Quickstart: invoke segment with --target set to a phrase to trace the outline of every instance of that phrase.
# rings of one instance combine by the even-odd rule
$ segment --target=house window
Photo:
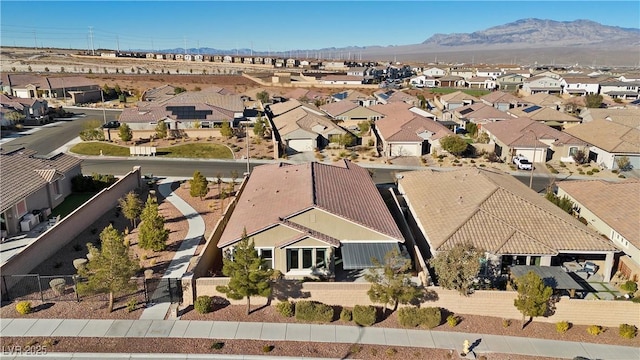
[[[267,268],[272,269],[273,267],[273,249],[271,248],[258,248],[256,249],[260,257],[264,260],[267,267]]]
[[[27,208],[26,201],[24,198],[23,200],[17,203],[16,206],[17,217],[21,217],[27,213]]]
[[[316,249],[316,253],[315,262],[317,268],[325,268],[327,267],[326,260],[326,249]]]
[[[315,268],[326,268],[326,249],[322,248],[293,248],[291,249],[287,249],[287,271],[294,270],[299,270]]]
[[[54,181],[52,185],[53,185],[53,191],[56,198],[62,195],[62,192],[61,192],[59,180],[55,180],[57,181]]]
[[[201,128],[211,128],[211,123],[207,121],[203,121],[201,124]]]
[[[313,249],[302,249],[302,268],[307,269],[312,267],[313,265]]]
[[[299,259],[299,249],[287,249],[287,271],[294,269],[298,269],[300,268]]]
[[[570,147],[569,151],[569,155],[572,157],[575,156],[578,151],[578,148],[576,147]]]

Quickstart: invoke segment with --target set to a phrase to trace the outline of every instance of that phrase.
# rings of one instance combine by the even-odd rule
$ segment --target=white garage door
[[[534,149],[518,149],[517,152],[518,155],[522,155],[526,157],[529,161],[540,163],[541,162],[545,162],[546,153],[546,149],[535,149],[535,160],[534,157]]]
[[[288,147],[293,150],[300,152],[309,151],[313,151],[315,146],[314,141],[310,139],[290,139],[292,140],[288,140]]]

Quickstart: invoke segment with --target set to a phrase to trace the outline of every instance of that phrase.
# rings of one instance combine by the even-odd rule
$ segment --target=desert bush
[[[32,307],[31,302],[27,301],[21,301],[16,304],[16,310],[19,314],[24,315],[28,314],[32,311]]]
[[[590,334],[596,336],[600,334],[604,331],[603,327],[598,325],[592,325],[588,327],[587,327],[586,331]]]
[[[421,308],[420,311],[421,325],[425,326],[430,329],[437,327],[442,322],[442,318],[441,309],[437,307],[428,307],[426,308]]]
[[[570,326],[570,323],[566,321],[561,321],[556,323],[556,329],[558,333],[564,333],[569,330]]]
[[[398,351],[394,348],[387,348],[385,352],[388,357],[391,357],[397,354]]]
[[[619,335],[624,338],[629,339],[636,337],[637,333],[637,327],[633,325],[625,324],[620,324],[619,329]]]
[[[295,318],[299,320],[315,322],[322,322],[327,323],[332,321],[333,319],[334,312],[332,307],[328,305],[319,302],[309,301],[300,301],[295,304]]]
[[[343,322],[348,322],[352,321],[353,315],[351,310],[346,308],[343,308],[341,311],[340,316],[340,320],[345,321]]]
[[[211,312],[213,307],[213,302],[211,297],[206,295],[202,295],[197,297],[194,303],[194,308],[198,313],[203,314]]]
[[[637,283],[633,281],[629,280],[628,280],[620,286],[621,289],[629,293],[634,293],[637,291],[638,287]]]
[[[419,313],[419,308],[415,307],[403,307],[398,310],[398,320],[401,326],[406,327],[416,327],[420,325]]]
[[[223,348],[224,347],[224,343],[222,342],[214,342],[210,347],[210,349],[215,350],[219,350]]]
[[[294,316],[294,305],[292,302],[288,301],[283,301],[285,302],[281,302],[276,305],[276,311],[280,314],[285,317],[290,317]]]
[[[357,324],[363,326],[370,326],[375,324],[377,316],[376,308],[372,306],[368,306],[356,305],[353,310],[352,314],[353,316],[353,321]]]
[[[509,319],[504,319],[503,318],[502,323],[503,328],[506,328],[510,326],[511,324],[511,320]]]
[[[136,299],[131,299],[127,302],[126,307],[128,312],[132,312],[136,310],[136,308],[137,304],[138,304]]]
[[[262,347],[262,351],[265,353],[268,353],[272,351],[273,351],[274,347],[273,345],[265,345]]]
[[[431,329],[437,327],[442,321],[442,316],[440,308],[436,307],[419,308],[415,307],[402,307],[398,313],[398,319],[401,325],[405,327],[413,327],[422,326]],[[456,321],[456,326],[458,320],[456,316],[452,321]]]
[[[452,314],[448,316],[446,320],[448,325],[451,327],[453,327],[457,326],[460,320],[459,317],[456,316]]]

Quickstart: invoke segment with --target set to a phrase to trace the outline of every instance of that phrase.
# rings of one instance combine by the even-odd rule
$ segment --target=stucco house
[[[369,108],[363,107],[356,103],[348,101],[339,101],[320,106],[320,109],[328,115],[331,119],[345,127],[349,128],[355,126],[357,127],[359,122],[371,122],[380,119],[383,115]]]
[[[564,88],[564,94],[568,94],[578,96],[583,96],[589,94],[600,94],[600,85],[601,79],[584,76],[567,76],[563,78],[566,84]]]
[[[408,220],[416,235],[416,241],[424,257],[449,250],[456,244],[469,243],[485,251],[485,258],[481,271],[481,275],[494,276],[507,273],[510,265],[559,266],[575,259],[593,261],[599,265],[599,272],[607,282],[611,279],[615,253],[619,251],[614,245],[544,198],[509,174],[477,169],[462,169],[446,172],[436,172],[431,170],[404,172],[399,175],[398,188],[408,207]]]
[[[524,80],[523,84],[522,89],[525,93],[530,94],[542,93],[549,94],[559,94],[563,93],[563,89],[567,84],[560,78],[554,78],[547,76],[539,75],[541,76],[535,76]]]
[[[551,108],[537,105],[526,106],[528,107],[515,108],[508,110],[509,114],[515,117],[526,117],[544,124],[561,130],[565,130],[575,126],[581,123],[581,119]]]
[[[288,111],[275,116],[268,112],[267,113],[274,129],[274,136],[285,146],[285,150],[289,152],[300,152],[311,151],[324,148],[335,137],[344,135],[348,132],[330,120],[311,111],[302,106],[298,106]],[[276,112],[278,103],[271,107],[276,107]]]
[[[629,278],[639,281],[640,275],[640,225],[640,196],[629,196],[640,194],[640,181],[635,179],[618,182],[609,182],[601,180],[581,181],[567,181],[559,182],[557,194],[560,197],[566,197],[574,203],[574,211],[587,222],[588,226],[605,236],[626,255],[619,259],[618,270],[625,274]]]
[[[368,107],[377,104],[376,96],[368,95],[353,89],[351,89],[336,93],[331,95],[331,102],[348,101],[353,102],[359,105],[364,107]]]
[[[625,100],[634,100],[640,98],[640,81],[609,81],[607,82],[603,82],[599,85],[601,86],[600,93],[604,95],[607,95],[614,99],[618,98]]]
[[[38,156],[36,151],[23,148],[7,152],[0,153],[0,161],[2,165],[2,185],[0,189],[0,224],[2,232],[2,238],[24,231],[28,231],[41,220],[36,214],[48,215],[52,209],[62,203],[67,196],[71,194],[71,179],[81,173],[81,159],[62,153],[50,157]]]
[[[512,108],[520,107],[526,105],[521,99],[513,95],[513,94],[500,91],[494,91],[490,93],[479,98],[484,103],[492,106],[501,111],[506,111]]]
[[[476,103],[457,108],[449,112],[443,113],[443,120],[454,120],[462,128],[466,128],[466,124],[471,123],[478,125],[478,129],[482,128],[484,124],[491,122],[504,120],[513,118],[512,116],[505,112],[497,109],[492,106],[482,103]]]
[[[4,126],[9,126],[14,125],[18,122],[14,119],[10,119],[7,115],[13,111],[17,112],[23,115],[24,119],[20,121],[27,125],[39,125],[49,121],[48,112],[48,105],[47,100],[31,98],[23,98],[15,97],[3,94],[0,94],[0,124]]]
[[[367,170],[346,160],[331,164],[313,162],[295,165],[282,163],[265,165],[254,168],[241,194],[217,245],[225,253],[229,253],[237,242],[241,240],[244,231],[254,243],[259,255],[266,260],[268,266],[282,272],[287,278],[316,277],[333,277],[336,273],[346,270],[360,270],[372,267],[371,257],[382,259],[386,253],[403,245],[404,239]]]
[[[503,121],[485,124],[481,129],[489,135],[490,143],[496,144],[494,150],[497,156],[509,164],[515,155],[523,155],[535,163],[543,163],[552,160],[566,162],[574,162],[573,155],[579,151],[588,154],[589,145],[585,142],[568,134],[527,118],[516,118]]]
[[[457,91],[452,93],[440,96],[435,98],[435,102],[437,106],[443,110],[451,110],[468,105],[479,102],[481,101],[477,98],[467,94],[461,91]]]
[[[527,77],[519,74],[509,73],[496,78],[496,83],[500,90],[509,91],[514,91],[522,88],[523,84]]]
[[[446,70],[442,69],[438,67],[431,67],[422,70],[422,75],[429,76],[427,77],[439,78],[444,77],[446,74]]]

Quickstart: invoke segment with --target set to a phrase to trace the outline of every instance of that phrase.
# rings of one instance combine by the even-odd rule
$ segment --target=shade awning
[[[558,290],[573,290],[582,291],[585,289],[578,283],[567,273],[560,267],[544,266],[533,266],[519,265],[510,267],[511,273],[514,277],[520,277],[525,275],[530,271],[532,271],[540,277],[546,285]]]
[[[383,263],[385,255],[390,251],[395,249],[399,250],[398,243],[394,242],[375,243],[355,242],[351,242],[349,243],[342,243],[341,250],[344,270],[353,270],[376,267],[375,266],[371,258],[376,258],[381,263]]]

